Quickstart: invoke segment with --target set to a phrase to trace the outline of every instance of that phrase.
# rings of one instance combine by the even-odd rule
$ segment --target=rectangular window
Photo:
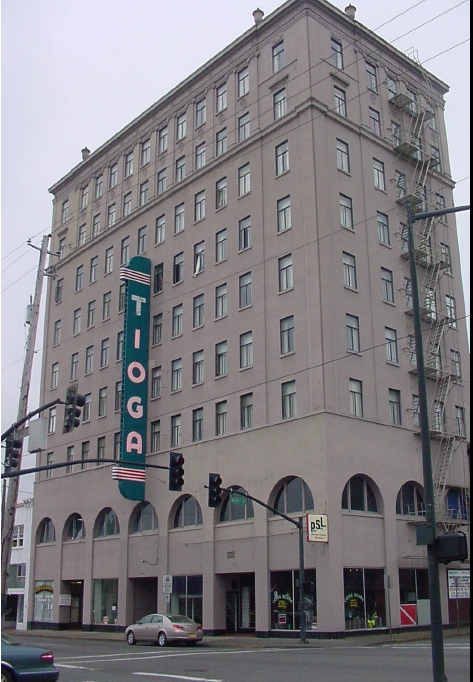
[[[66,468],[66,473],[72,473],[73,469],[73,465],[72,464],[74,460],[74,446],[68,446],[66,450],[66,463],[67,461],[68,465]]]
[[[216,182],[216,210],[223,208],[227,205],[227,178],[225,177]]]
[[[120,261],[121,265],[125,265],[130,259],[130,237],[128,236],[121,240]]]
[[[225,376],[227,373],[227,341],[219,342],[215,347],[215,373],[216,377]]]
[[[109,362],[109,351],[110,345],[109,340],[107,337],[106,339],[102,340],[101,344],[100,365],[101,368],[108,366]]]
[[[405,303],[406,309],[408,310],[412,310],[413,305],[412,298],[412,284],[410,279],[405,277],[404,281]]]
[[[173,262],[173,285],[183,281],[184,267],[184,254],[185,253],[181,252],[174,257]]]
[[[186,114],[185,112],[177,117],[176,122],[176,141],[180,141],[186,137]]]
[[[242,369],[254,366],[253,365],[253,340],[252,333],[251,331],[240,335],[240,368]]]
[[[379,243],[390,247],[390,237],[389,220],[388,215],[378,212],[377,214],[378,236]]]
[[[186,160],[184,155],[176,160],[176,183],[181,181],[184,180],[186,172],[185,170],[186,166]]]
[[[386,191],[385,170],[384,163],[376,159],[373,159],[374,183],[375,188],[382,191]]]
[[[282,409],[282,419],[288,419],[296,417],[296,384],[295,380],[281,383]]]
[[[158,196],[162,194],[166,191],[167,183],[167,174],[166,169],[161,169],[157,174],[157,194]]]
[[[106,249],[105,254],[105,264],[104,273],[107,274],[111,273],[113,270],[113,247],[110,247]]]
[[[206,99],[204,98],[196,102],[195,109],[195,127],[198,128],[206,123]]]
[[[124,160],[124,177],[126,178],[132,175],[133,173],[133,152],[129,152],[131,153],[126,154]]]
[[[112,164],[109,168],[109,189],[111,189],[117,186],[118,182],[118,164],[116,163]]]
[[[250,170],[250,164],[248,163],[238,169],[238,179],[239,197],[243,196],[249,193],[251,189]]]
[[[366,77],[368,90],[369,89],[377,92],[378,88],[377,75],[376,66],[370,63],[366,62]]]
[[[58,320],[54,322],[53,335],[53,346],[58,345],[60,342],[61,322],[61,320]]]
[[[444,272],[451,275],[452,273],[452,268],[451,249],[449,245],[445,243],[440,243],[441,260],[444,267]]]
[[[51,379],[51,389],[55,389],[58,387],[59,373],[59,362],[58,364],[57,362],[52,364]]]
[[[158,130],[158,154],[161,154],[167,151],[168,147],[168,128],[169,127],[165,126]]]
[[[238,86],[238,96],[239,98],[243,97],[248,94],[249,90],[249,71],[247,67],[238,72],[237,76]]]
[[[205,242],[203,241],[194,245],[194,277],[205,269]]]
[[[281,355],[283,355],[294,352],[295,348],[294,329],[294,316],[292,315],[287,317],[280,320],[280,349]]]
[[[346,92],[342,89],[334,85],[334,108],[335,112],[342,116],[347,117],[347,109]]]
[[[439,400],[435,400],[434,403],[433,415],[432,424],[432,430],[443,433],[445,429],[445,406],[444,402]]]
[[[192,365],[193,369],[192,380],[194,385],[202,383],[204,380],[204,353],[203,349],[193,353],[193,363]]]
[[[85,355],[85,375],[89,374],[93,372],[94,352],[94,346],[90,346],[86,348]]]
[[[227,259],[227,230],[223,229],[216,234],[216,251],[215,260],[217,264]]]
[[[394,303],[394,288],[393,273],[389,270],[381,267],[382,291],[382,296],[383,300],[387,302]]]
[[[196,194],[194,200],[194,223],[205,219],[205,190]]]
[[[109,319],[111,315],[111,300],[112,296],[111,292],[106,292],[103,296],[103,312],[102,319],[105,320]]]
[[[216,133],[216,156],[223,155],[227,150],[227,129],[225,128]]]
[[[406,176],[402,173],[398,171],[395,171],[396,199],[401,199],[405,197],[407,193]]]
[[[77,379],[78,377],[78,369],[79,357],[79,353],[73,353],[71,357],[71,367],[70,380],[73,381]]]
[[[397,86],[396,82],[392,77],[388,75],[387,78],[387,89],[389,97],[389,99],[393,98],[397,93]]]
[[[183,304],[178,304],[172,308],[172,336],[173,338],[182,334],[183,326],[182,328],[183,316]]]
[[[412,403],[413,421],[413,425],[414,429],[419,429],[420,427],[420,415],[419,400],[419,396],[414,394],[412,396]]]
[[[344,69],[343,56],[343,48],[341,43],[333,38],[331,38],[331,59],[332,65],[339,69]]]
[[[456,303],[455,298],[447,294],[445,298],[446,306],[446,317],[450,328],[457,328],[457,324],[456,320],[457,316],[456,311]]]
[[[401,400],[400,391],[393,389],[389,389],[389,397],[390,419],[392,424],[397,425],[401,425]]]
[[[374,134],[380,137],[381,135],[381,127],[380,112],[369,107],[370,125],[371,129]]]
[[[171,445],[171,448],[178,448],[181,444],[181,414],[176,414],[171,417],[171,437],[170,441]]]
[[[141,255],[146,252],[146,248],[147,236],[146,225],[138,229],[137,238],[137,255]]]
[[[253,394],[251,393],[240,396],[240,424],[241,430],[251,429],[253,425]]]
[[[55,433],[56,424],[57,408],[53,407],[49,409],[48,418],[48,434],[52,434]]]
[[[81,330],[81,308],[74,310],[73,315],[73,334],[74,336],[79,334]]]
[[[76,271],[75,286],[75,290],[76,292],[81,291],[83,287],[83,283],[84,267],[83,265],[77,267]]]
[[[292,227],[291,216],[291,204],[290,195],[281,199],[277,203],[277,225],[278,233],[286,231]]]
[[[101,460],[105,459],[106,449],[106,436],[102,436],[97,439],[97,459]],[[96,466],[100,466],[99,462],[98,464],[97,462]]]
[[[123,216],[126,217],[131,213],[132,207],[132,193],[130,192],[124,196],[123,203]]]
[[[122,390],[122,381],[118,381],[115,385],[115,403],[114,407],[116,413],[117,412],[121,410]]]
[[[93,217],[92,228],[92,237],[96,237],[99,234],[100,230],[101,221],[100,218],[100,214],[98,214]]]
[[[161,215],[156,219],[155,234],[155,245],[158,245],[164,242],[165,238],[165,215]]]
[[[402,141],[401,132],[401,125],[395,121],[391,121],[391,131],[394,148],[400,146]]]
[[[171,365],[171,391],[173,392],[182,390],[182,358],[172,360]]]
[[[439,193],[435,193],[435,210],[442,210],[446,208],[446,200],[445,196]],[[447,215],[444,215],[439,217],[440,222],[447,224]]]
[[[116,348],[116,360],[118,361],[122,361],[123,357],[124,345],[124,333],[122,330],[117,333]]]
[[[344,284],[346,287],[357,290],[357,284],[356,261],[355,256],[345,252],[343,252],[343,262]]]
[[[239,277],[239,305],[240,309],[250,306],[252,303],[252,274],[253,273],[249,272]]]
[[[155,345],[162,343],[162,313],[153,316],[152,323],[152,344]]]
[[[95,178],[95,185],[94,198],[97,199],[101,198],[103,191],[103,174],[101,174]]]
[[[118,460],[120,457],[121,440],[121,436],[120,432],[115,432],[113,436],[113,459]]]
[[[215,405],[216,411],[216,436],[221,436],[226,435],[227,431],[227,413],[228,415],[227,401],[221,401]]]
[[[149,138],[141,143],[141,152],[140,163],[141,167],[145,166],[146,165],[150,162],[150,157],[151,143]]]
[[[238,140],[240,143],[244,141],[249,138],[250,134],[250,117],[249,112],[238,118]]]
[[[279,176],[289,171],[289,156],[288,141],[282,143],[275,148],[276,164],[276,176]]]
[[[285,65],[285,58],[284,41],[281,41],[272,47],[272,59],[273,73],[276,73],[282,69]]]
[[[94,256],[96,257],[91,258],[90,264],[89,283],[93,283],[97,281],[98,273],[98,256]]]
[[[196,170],[203,168],[206,164],[206,144],[202,143],[196,147],[195,152],[195,166]]]
[[[61,223],[65,223],[68,219],[69,215],[69,202],[70,201],[66,200],[62,202],[61,217]]]
[[[350,173],[349,145],[345,142],[341,140],[337,139],[337,168],[343,172]]]
[[[398,339],[396,330],[385,326],[386,358],[388,362],[395,363],[397,364],[399,361],[398,348]]]
[[[350,197],[340,194],[340,223],[342,228],[352,230],[354,229],[353,214],[353,209],[352,200]]]
[[[223,317],[227,315],[227,283],[217,286],[215,292],[215,315],[216,319]]]
[[[293,288],[293,272],[292,253],[278,259],[279,288],[279,293]]]
[[[466,438],[466,411],[464,407],[456,405],[455,408],[456,432],[456,435],[462,438]]]
[[[95,300],[88,302],[87,317],[87,328],[90,328],[94,326],[95,322]]]
[[[55,303],[59,303],[62,302],[64,287],[64,278],[59,278],[56,283],[55,294]]]
[[[249,216],[239,221],[239,251],[242,251],[251,247],[251,219]]]
[[[221,112],[227,108],[227,85],[228,84],[224,83],[217,87],[216,92],[216,112],[217,114]]]
[[[54,463],[54,456],[53,452],[49,452],[46,456],[46,463],[49,467],[50,466]],[[53,474],[53,469],[49,469],[45,471],[45,478],[47,479],[52,478]]]
[[[354,416],[363,417],[363,405],[362,386],[362,382],[358,380],[354,379],[350,379],[349,383],[350,397],[350,413]]]
[[[450,349],[450,355],[451,371],[452,375],[458,379],[461,379],[461,359],[460,352],[454,349]]]
[[[84,441],[81,445],[81,460],[88,460],[90,456],[90,441]],[[81,469],[83,470],[87,468],[87,463],[82,461],[81,465]]]
[[[274,120],[276,121],[280,119],[286,115],[287,107],[286,89],[284,88],[273,94],[273,112]]]
[[[164,277],[164,263],[160,263],[154,266],[153,277],[153,293],[159,293],[163,291]]]
[[[197,408],[192,411],[192,438],[193,442],[198,442],[203,440],[203,408]]]
[[[148,187],[149,185],[148,181],[146,181],[140,184],[139,195],[139,206],[143,206],[147,203],[148,199]]]
[[[101,417],[106,416],[107,410],[107,387],[99,388],[98,414],[98,416]]]
[[[83,423],[90,422],[91,418],[91,394],[89,393],[85,395],[85,402],[82,411],[82,421]]]
[[[108,206],[107,217],[107,227],[111,227],[115,224],[116,220],[116,204],[114,203]]]
[[[193,298],[193,328],[201,327],[204,323],[204,294],[201,294]]]
[[[86,243],[86,224],[82,224],[78,229],[78,249]]]
[[[17,525],[13,527],[12,540],[12,547],[15,548],[24,547],[24,525]]]
[[[346,317],[347,348],[347,349],[354,352],[360,352],[360,332],[359,317],[347,314]]]
[[[151,399],[157,398],[161,396],[161,366],[156,367],[152,368],[151,373]]]

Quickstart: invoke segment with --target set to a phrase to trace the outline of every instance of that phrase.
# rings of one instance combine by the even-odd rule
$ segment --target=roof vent
[[[258,8],[253,12],[253,16],[255,24],[258,24],[262,22],[264,16],[264,12],[260,9]]]
[[[345,8],[345,12],[350,19],[354,20],[355,18],[356,11],[356,7],[351,4]]]
[[[86,147],[81,150],[82,158],[82,160],[86,160],[89,156],[90,154],[90,150]]]

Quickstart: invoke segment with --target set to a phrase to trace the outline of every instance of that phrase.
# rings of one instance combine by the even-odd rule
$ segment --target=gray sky
[[[259,3],[266,16],[283,3],[279,0],[180,0],[179,4],[162,0],[83,0],[79,3],[68,0],[1,0],[2,167],[1,186],[2,327],[1,346],[2,389],[1,402],[2,432],[16,420],[26,335],[25,310],[34,289],[39,252],[25,245],[29,237],[36,245],[50,228],[52,203],[47,189],[81,161],[81,149],[87,145],[91,152],[254,24],[252,13]],[[371,0],[351,0],[357,8],[356,19],[402,51],[412,50],[427,69],[451,86],[446,98],[446,119],[453,178],[457,181],[455,205],[470,204],[469,157],[469,47],[469,2],[465,0],[400,0],[396,3]],[[469,315],[469,211],[457,215],[467,310]],[[38,333],[29,410],[38,406],[43,323]],[[23,496],[32,489],[31,483],[25,476],[20,485]],[[350,0],[331,0],[342,11]],[[34,456],[26,455],[23,466],[34,466]]]

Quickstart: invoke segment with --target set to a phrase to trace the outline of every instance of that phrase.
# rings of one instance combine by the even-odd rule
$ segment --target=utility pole
[[[39,315],[44,273],[50,235],[45,235],[42,240],[41,248],[36,247],[40,252],[40,257],[37,274],[34,297],[32,305],[26,348],[18,410],[17,421],[21,420],[26,416],[35,348],[36,336],[39,319]],[[17,503],[20,477],[15,477],[9,482],[2,522],[2,545],[1,608],[2,622],[4,618],[7,598],[9,572],[13,530]],[[21,469],[21,450],[18,466]]]

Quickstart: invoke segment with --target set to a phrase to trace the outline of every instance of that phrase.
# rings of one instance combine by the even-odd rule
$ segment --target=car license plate
[[[193,633],[189,633],[189,637],[191,638],[195,638],[195,634]]]

